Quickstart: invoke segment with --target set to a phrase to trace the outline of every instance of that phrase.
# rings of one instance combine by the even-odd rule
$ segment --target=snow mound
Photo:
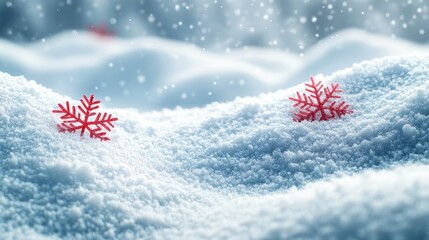
[[[155,38],[145,37],[124,40],[117,38],[101,38],[89,33],[72,31],[59,34],[42,42],[25,46],[16,45],[6,41],[0,41],[0,69],[14,75],[23,75],[59,93],[79,99],[83,93],[89,94],[94,92],[99,96],[112,101],[108,104],[113,107],[131,107],[143,110],[158,110],[164,108],[205,106],[210,103],[229,101],[238,96],[253,96],[266,92],[293,86],[308,78],[310,74],[320,73],[328,74],[363,60],[393,55],[420,54],[427,52],[427,46],[421,46],[398,40],[394,40],[356,30],[346,30],[318,43],[300,56],[284,52],[265,49],[250,48],[221,53],[209,52],[188,44]]]
[[[429,198],[429,183],[428,166],[418,165],[412,165],[386,171],[367,171],[359,175],[337,178],[330,181],[315,182],[301,189],[293,189],[285,192],[259,196],[241,196],[206,211],[204,215],[187,224],[185,228],[179,232],[175,229],[166,231],[160,237],[173,238],[179,236],[184,239],[192,238],[203,239],[428,239],[429,209],[427,202]]]
[[[106,109],[120,119],[110,136],[110,143],[81,138],[76,134],[59,134],[54,126],[58,120],[51,112],[58,102],[65,102],[66,98],[31,81],[1,73],[0,84],[0,233],[1,238],[94,239],[179,238],[186,239],[217,238],[229,238],[342,239],[346,238],[377,239],[389,238],[408,239],[428,239],[429,199],[429,129],[429,58],[421,57],[385,58],[362,63],[328,76],[319,75],[315,77],[326,82],[339,82],[345,92],[344,97],[355,113],[341,119],[327,122],[292,122],[292,103],[288,100],[302,85],[255,97],[240,98],[228,103],[216,103],[200,109],[181,109],[141,114],[134,110],[124,109]]]

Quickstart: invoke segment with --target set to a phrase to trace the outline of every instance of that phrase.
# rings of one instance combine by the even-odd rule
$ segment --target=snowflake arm
[[[53,110],[53,113],[58,113],[62,114],[61,119],[63,120],[61,124],[57,124],[57,126],[60,132],[66,132],[64,131],[74,132],[79,129],[83,128],[83,122],[82,122],[80,113],[76,113],[76,107],[74,106],[70,107],[70,105],[68,101],[67,101],[65,106],[64,107],[61,103],[57,104],[60,109]],[[79,126],[75,126],[75,124],[79,124]]]
[[[323,105],[327,102],[332,98],[340,98],[340,96],[338,95],[334,95],[337,93],[343,92],[340,88],[339,90],[339,85],[338,83],[336,84],[331,83],[331,86],[332,90],[329,89],[329,87],[324,88],[325,99],[323,100],[322,105]]]
[[[117,118],[113,118],[111,114],[103,113],[105,114],[98,113],[94,121],[88,122],[88,125],[94,125],[96,128],[89,132],[94,136],[103,140],[111,140],[107,137],[103,135],[106,135],[106,132],[102,132],[103,127],[106,131],[111,131],[111,128],[114,128],[113,121],[117,121],[118,120]],[[100,118],[101,114],[103,116]]]
[[[331,113],[331,117],[329,118],[335,118],[335,115],[339,117],[340,118],[345,115],[353,113],[353,111],[347,108],[350,106],[343,101],[339,104],[336,107],[335,104],[336,103],[335,101],[331,103],[326,109]]]
[[[308,107],[317,107],[317,106],[310,97],[308,97],[305,93],[301,95],[298,91],[297,94],[297,98],[294,98],[290,97],[290,100],[295,101],[294,107],[296,107],[300,105],[302,105],[301,108]]]
[[[310,110],[312,109],[309,108],[305,108],[307,109],[302,109],[298,112],[295,114],[295,118],[294,121],[296,121],[300,122],[305,120],[310,121],[314,121],[316,117],[316,112]]]

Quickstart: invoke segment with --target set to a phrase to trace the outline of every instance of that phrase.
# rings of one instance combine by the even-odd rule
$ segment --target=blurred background
[[[248,96],[289,86],[301,81],[291,79],[319,73],[327,74],[345,65],[336,63],[326,64],[321,60],[318,68],[305,67],[316,56],[308,50],[326,39],[338,38],[347,40],[327,43],[322,49],[335,47],[341,50],[343,44],[361,38],[366,45],[404,38],[412,44],[426,43],[429,39],[428,1],[420,0],[196,0],[91,0],[0,0],[0,37],[4,39],[0,70],[16,75],[23,75],[59,92],[76,98],[89,91],[98,91],[102,97],[112,101],[112,106],[130,106],[145,110],[179,106],[189,107],[200,106],[216,101],[228,101],[237,96]],[[411,52],[404,44],[379,51],[379,46],[369,48],[360,44],[351,46],[356,52],[345,51],[336,54],[330,53],[338,62],[349,64],[369,58],[393,54],[396,48]],[[11,44],[19,48],[13,52],[28,55],[26,60],[10,57]],[[127,51],[120,51],[119,41],[133,43]],[[75,61],[74,68],[70,57],[79,55],[83,58]],[[341,34],[349,29],[359,29],[358,33]],[[358,57],[344,61],[341,57],[349,58],[350,54]],[[303,69],[300,74],[296,74],[296,68]],[[89,37],[86,32],[99,37]],[[55,64],[63,68],[55,70]],[[85,61],[93,63],[82,66]],[[236,86],[234,91],[230,91],[232,85]],[[63,36],[53,40],[52,36]],[[374,35],[384,37],[373,39]],[[89,60],[89,53],[95,59]],[[309,54],[312,59],[304,59]],[[32,58],[37,64],[28,61]],[[226,62],[229,66],[221,67]]]
[[[33,42],[65,30],[83,30],[104,28],[110,33],[120,37],[153,36],[187,42],[206,48],[217,50],[247,46],[263,46],[299,52],[337,31],[347,28],[358,28],[392,37],[401,37],[417,42],[425,42],[429,40],[428,8],[429,2],[422,0],[306,0],[299,1],[289,0],[134,0],[127,1],[110,0],[0,0],[0,37],[19,42]]]

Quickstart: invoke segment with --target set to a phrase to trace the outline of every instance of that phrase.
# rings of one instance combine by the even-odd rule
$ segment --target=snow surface
[[[335,121],[297,123],[292,121],[293,111],[288,97],[293,95],[302,85],[254,97],[239,98],[229,103],[215,103],[203,108],[167,110],[142,114],[132,109],[103,109],[120,118],[111,134],[111,142],[102,142],[91,139],[82,139],[76,134],[59,134],[54,126],[58,120],[50,111],[59,103],[68,99],[32,81],[0,73],[0,234],[3,239],[25,238],[44,239],[136,239],[141,238],[172,239],[233,238],[247,239],[429,239],[429,91],[429,57],[391,57],[359,63],[328,76],[316,75],[325,82],[339,82],[345,92],[344,97],[355,113]]]
[[[112,107],[131,107],[143,110],[159,110],[164,108],[185,107],[201,107],[213,102],[231,101],[238,96],[254,96],[263,93],[293,86],[307,79],[309,75],[317,73],[330,74],[334,71],[350,66],[354,63],[374,58],[396,55],[423,54],[428,51],[428,47],[370,34],[357,30],[346,30],[319,42],[302,56],[274,50],[253,48],[242,49],[224,53],[216,53],[204,50],[188,44],[150,37],[143,37],[131,39],[102,38],[86,32],[68,31],[39,43],[27,45],[19,45],[0,39],[0,70],[15,75],[23,75],[59,93],[78,99],[84,93],[89,94],[93,92],[98,96],[111,102],[105,104]]]

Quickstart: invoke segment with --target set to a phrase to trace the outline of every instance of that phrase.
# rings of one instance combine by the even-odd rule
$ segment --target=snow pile
[[[311,183],[303,189],[293,189],[284,193],[278,193],[260,196],[242,196],[222,204],[214,209],[207,210],[203,216],[187,224],[185,230],[180,232],[167,230],[167,234],[160,235],[174,238],[176,233],[182,238],[229,239],[428,239],[429,209],[427,202],[429,198],[429,183],[428,166],[414,165],[399,168],[387,171],[368,171],[356,176],[338,178],[331,181]]]
[[[172,110],[142,114],[126,109],[106,109],[120,119],[110,134],[111,142],[101,142],[91,139],[82,139],[76,134],[58,134],[55,127],[57,119],[51,112],[57,103],[67,99],[31,81],[0,73],[0,160],[0,232],[3,238],[28,238],[105,239],[168,238],[173,239],[230,238],[343,239],[349,236],[364,239],[396,238],[401,239],[427,239],[429,219],[429,160],[429,58],[410,57],[406,58],[386,58],[358,64],[329,76],[315,76],[325,82],[338,82],[345,91],[344,98],[351,106],[355,113],[339,120],[324,122],[293,122],[291,102],[287,99],[303,86],[295,87],[256,97],[239,98],[232,102],[222,104],[216,103],[200,109]]]
[[[94,92],[100,97],[107,100],[112,107],[131,107],[143,110],[158,110],[164,108],[204,106],[209,103],[229,101],[238,96],[250,96],[295,85],[308,78],[310,74],[319,73],[328,74],[363,60],[393,55],[420,54],[427,52],[427,46],[421,46],[398,40],[393,40],[355,30],[347,30],[320,42],[306,51],[303,57],[274,50],[248,48],[225,53],[215,53],[202,50],[192,45],[155,38],[147,38],[143,37],[127,40],[116,38],[101,38],[85,32],[65,32],[42,42],[25,46],[16,45],[6,41],[0,41],[0,69],[14,75],[22,75],[58,92],[78,99],[84,93],[89,94]]]

